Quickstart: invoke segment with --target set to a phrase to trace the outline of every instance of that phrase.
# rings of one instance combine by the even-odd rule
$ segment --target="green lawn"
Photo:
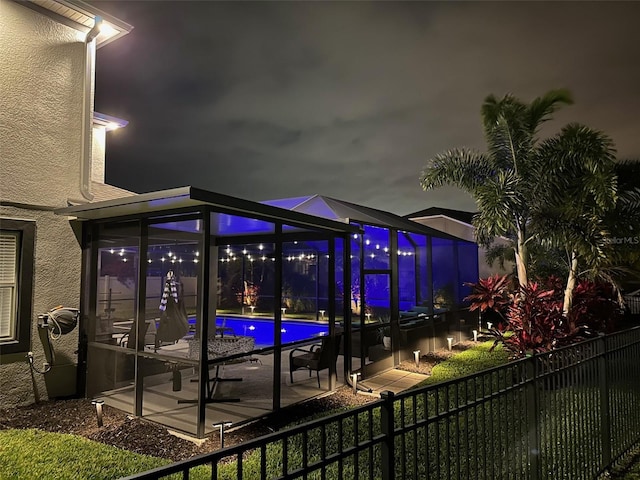
[[[169,461],[133,453],[88,440],[77,436],[43,432],[35,430],[0,430],[0,478],[7,479],[40,478],[47,479],[112,479],[151,469],[170,463]],[[451,379],[505,363],[508,355],[499,348],[489,353],[492,341],[477,345],[471,349],[456,355],[438,365],[433,371],[433,377],[425,383],[431,383]],[[288,441],[287,449],[290,466],[298,463],[302,456],[300,439],[293,438]],[[253,478],[251,474],[259,474],[259,457],[256,452],[247,456],[243,462],[245,478]],[[235,464],[221,465],[220,478],[235,478]],[[281,457],[278,453],[284,447],[280,444],[275,444],[268,447],[270,453],[267,458],[275,462]],[[328,445],[338,445],[340,433],[330,428],[326,432]],[[203,469],[191,471],[191,478],[207,478],[207,472]],[[343,424],[342,437],[348,438],[351,433],[348,424]],[[275,473],[282,467],[275,463],[267,468]],[[320,430],[307,432],[310,437],[321,434]],[[371,459],[361,457],[361,464],[366,464]],[[352,467],[348,465],[343,465],[344,473]],[[310,451],[306,455],[317,455],[317,451]]]
[[[158,467],[170,463],[168,460],[159,459],[130,452],[72,435],[51,433],[32,429],[28,430],[0,430],[0,479],[58,479],[62,480],[77,479],[113,479]]]

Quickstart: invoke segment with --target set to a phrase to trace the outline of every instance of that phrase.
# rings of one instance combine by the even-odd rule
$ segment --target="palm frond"
[[[447,185],[455,186],[473,194],[479,186],[494,174],[493,166],[486,155],[469,150],[454,149],[437,155],[431,159],[423,170],[420,177],[420,184],[424,190],[429,190]]]
[[[527,118],[527,125],[531,135],[535,135],[540,125],[551,118],[551,115],[563,105],[569,105],[573,104],[573,99],[571,93],[566,89],[556,89],[548,92],[544,95],[533,100],[528,107]]]

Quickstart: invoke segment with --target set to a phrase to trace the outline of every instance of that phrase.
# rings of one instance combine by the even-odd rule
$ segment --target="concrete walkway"
[[[366,386],[374,391],[370,394],[379,397],[381,392],[388,390],[396,394],[400,392],[416,385],[427,378],[427,375],[419,374],[396,369],[391,369],[367,379],[361,382],[359,385]]]

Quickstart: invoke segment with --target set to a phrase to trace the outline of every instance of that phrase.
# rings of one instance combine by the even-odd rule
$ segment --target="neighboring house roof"
[[[344,221],[359,222],[393,228],[400,230],[426,234],[443,238],[455,239],[459,238],[388,212],[316,194],[310,196],[289,198],[265,201],[261,203],[326,218]]]
[[[472,219],[475,214],[471,212],[450,209],[439,207],[431,207],[423,210],[403,216],[404,218],[413,219],[443,216],[451,218],[472,226]]]
[[[30,0],[25,2],[18,2],[21,4],[45,14],[50,17],[55,19],[64,24],[81,31],[89,31],[94,27],[97,17],[101,18],[102,22],[102,28],[100,33],[96,38],[96,47],[99,48],[125,35],[131,31],[133,27],[125,22],[112,16],[88,3],[78,0]]]

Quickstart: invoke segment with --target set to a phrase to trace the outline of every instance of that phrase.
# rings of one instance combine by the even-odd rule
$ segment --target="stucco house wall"
[[[33,294],[31,300],[31,334],[29,349],[33,352],[35,366],[42,369],[45,356],[37,330],[37,316],[58,305],[78,308],[80,297],[81,251],[73,224],[67,218],[54,214],[53,210],[67,206],[69,201],[82,198],[81,183],[83,96],[85,85],[85,33],[20,3],[9,0],[0,0],[0,90],[3,94],[0,115],[0,228],[10,220],[35,222],[35,243],[33,263],[33,278],[22,281],[33,281]],[[4,407],[27,404],[49,398],[44,377],[30,371],[25,352],[0,353],[0,404]],[[130,195],[127,191],[104,184],[104,128],[94,128],[95,136],[92,140],[91,163],[97,167],[91,186],[96,201]],[[53,342],[57,364],[73,363],[77,360],[78,328]],[[91,106],[93,102],[94,72],[91,72]]]
[[[0,81],[2,85],[3,107],[0,111],[0,120],[2,140],[2,175],[0,179],[1,200],[49,206],[64,206],[67,199],[80,197],[79,185],[80,159],[82,142],[81,133],[84,51],[83,33],[55,21],[18,3],[7,0],[0,0]]]

